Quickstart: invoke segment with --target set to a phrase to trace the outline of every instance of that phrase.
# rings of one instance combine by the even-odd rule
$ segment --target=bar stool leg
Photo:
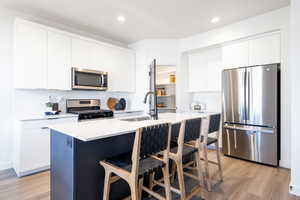
[[[165,186],[166,200],[170,200],[172,199],[171,197],[171,193],[170,186],[171,188],[170,181],[169,166],[170,165],[166,165],[162,170],[163,171],[164,181]]]
[[[220,153],[219,142],[217,142],[216,145],[216,152],[217,156],[218,166],[219,172],[220,180],[223,181],[223,175],[222,166]]]
[[[110,172],[112,171],[105,170],[105,174],[104,187],[103,196],[103,200],[109,200],[110,186],[110,178],[112,173]]]
[[[177,161],[176,163],[177,167],[177,171],[179,186],[181,193],[181,200],[185,200],[186,198],[186,194],[184,181],[184,177],[183,168],[182,161]]]
[[[142,199],[142,189],[144,180],[142,177],[139,181],[139,192],[138,190],[139,194],[138,199]]]
[[[149,178],[149,189],[152,190],[153,190],[154,184],[155,172],[151,172],[153,173],[150,173]],[[149,195],[147,196],[151,198],[152,197],[151,194],[147,194]]]
[[[176,174],[176,164],[173,160],[171,163],[172,167],[171,172],[171,183],[174,183]]]
[[[205,143],[203,146],[204,159],[205,165],[204,164],[205,168],[205,173],[207,188],[208,191],[211,191],[211,187],[210,176],[208,162],[208,157],[207,146]]]
[[[199,179],[199,184],[201,185],[205,185],[205,178],[202,170],[201,163],[200,152],[197,152],[195,156],[196,162],[197,171]]]
[[[133,183],[129,184],[131,192],[131,200],[139,200],[139,185],[133,181],[131,182]]]

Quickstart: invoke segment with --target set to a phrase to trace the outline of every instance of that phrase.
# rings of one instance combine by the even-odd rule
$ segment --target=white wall
[[[291,106],[291,142],[291,182],[290,184],[292,188],[291,192],[299,196],[300,196],[300,147],[299,143],[300,141],[299,124],[300,102],[300,80],[299,78],[300,72],[300,14],[299,10],[300,10],[300,0],[292,0],[291,3],[290,26],[290,67],[289,74],[291,78],[291,102],[290,100]]]
[[[289,11],[289,7],[283,8],[254,17],[226,26],[206,32],[189,37],[181,39],[180,42],[180,51],[183,52],[202,48],[223,43],[230,41],[248,37],[263,33],[283,29],[281,28],[286,28],[289,17],[288,15]]]
[[[288,39],[289,7],[285,7],[271,12],[241,21],[237,23],[213,30],[190,37],[184,38],[179,41],[180,51],[182,54],[182,62],[180,66],[182,74],[185,74],[188,69],[188,62],[186,61],[188,53],[210,48],[236,40],[252,37],[257,35],[274,31],[280,31],[281,35],[281,53],[282,57],[281,66],[281,73],[282,77],[281,84],[281,123],[282,127],[281,130],[282,134],[281,139],[281,144],[282,148],[281,151],[282,159],[280,163],[281,166],[289,168],[290,166],[290,128],[289,124],[290,118],[290,106],[289,101],[290,97],[289,82],[288,84],[289,76],[287,73],[288,67]],[[180,110],[186,110],[187,104],[189,104],[193,101],[200,101],[208,104],[208,110],[216,110],[221,111],[221,95],[217,93],[186,93],[187,87],[182,86],[180,87],[185,88],[181,90],[180,98],[185,100],[179,102],[178,106]],[[186,79],[180,81],[184,84],[188,81],[188,76],[182,76]],[[216,102],[213,106],[212,102]]]
[[[11,166],[11,157],[12,135],[12,114],[11,110],[12,108],[11,104],[12,98],[12,53],[13,49],[12,43],[13,29],[12,25],[14,17],[9,15],[5,12],[0,11],[0,68],[1,72],[0,73],[0,108],[1,112],[0,119],[0,170],[7,168]]]
[[[106,100],[109,96],[118,97],[124,97],[129,100],[129,104],[131,104],[131,100],[132,94],[124,93],[93,92],[66,91],[28,90],[14,90],[12,84],[13,86],[13,26],[15,18],[19,17],[58,27],[63,29],[64,26],[34,17],[11,11],[6,9],[0,8],[0,70],[1,68],[0,77],[0,108],[1,112],[0,119],[0,170],[12,167],[11,159],[12,143],[12,126],[14,118],[22,118],[33,114],[42,113],[44,110],[44,104],[48,99],[49,95],[67,98],[100,98],[105,106]],[[64,30],[80,34],[97,39],[101,38],[101,37],[82,32],[83,31],[76,31],[66,26]],[[117,42],[111,42],[115,44],[121,44]],[[65,108],[64,104],[62,104],[61,108]],[[15,115],[13,112],[15,110]]]

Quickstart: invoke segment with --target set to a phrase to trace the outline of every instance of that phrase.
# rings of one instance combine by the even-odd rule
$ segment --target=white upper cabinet
[[[46,89],[71,90],[71,68],[74,67],[90,69],[108,72],[108,85],[109,91],[122,92],[135,92],[135,53],[129,49],[119,47],[62,31],[49,27],[20,19],[17,19],[15,25],[15,39],[14,64],[15,62],[14,72],[15,88],[34,89]]]
[[[108,72],[108,91],[121,92],[135,92],[135,55],[134,51],[128,50],[129,49],[116,48],[109,46],[97,44],[93,46],[92,51],[91,57],[92,63],[91,67],[95,67],[96,69],[101,71]]]
[[[91,61],[91,54],[93,46],[93,43],[90,42],[82,39],[72,38],[72,67],[77,67],[90,68],[92,64]]]
[[[221,91],[221,85],[222,63],[222,53],[221,48],[214,48],[216,49],[211,49],[203,51],[202,52],[189,55],[189,92],[202,92]]]
[[[133,51],[124,49],[120,49],[116,50],[114,55],[118,58],[114,60],[114,65],[113,69],[109,72],[109,76],[111,76],[111,82],[108,83],[112,85],[108,87],[110,91],[127,92],[134,92],[135,90],[135,55]]]
[[[30,88],[35,88],[39,89],[42,88],[46,88],[47,84],[47,31],[41,28],[34,26],[30,24],[25,24],[20,22],[15,24],[15,33],[14,58],[14,88],[22,88],[26,89]]]
[[[276,63],[280,63],[280,54],[281,56],[280,49],[280,33],[274,34],[255,39],[249,41],[249,53],[250,65],[259,65]]]
[[[276,63],[280,63],[281,57],[280,33],[273,33],[271,34],[265,35],[247,40],[248,41],[238,41],[234,43],[228,45],[224,45],[221,49],[217,48],[208,50],[204,50],[198,53],[191,54],[188,56],[189,66],[189,92],[198,92],[221,91],[222,70],[224,69],[268,64]]]
[[[240,42],[228,45],[223,46],[222,49],[222,56],[223,68],[233,68],[247,66],[249,65],[249,42],[247,41],[243,42]]]
[[[62,34],[53,32],[48,32],[48,63],[47,67],[48,77],[48,84],[47,88],[50,89],[66,90],[70,90],[71,88],[71,37],[66,36]]]
[[[222,51],[222,60],[224,68],[231,68],[249,66],[269,64],[276,63],[280,63],[281,59],[281,41],[279,33],[273,33],[271,34],[265,35],[258,38],[254,38],[243,42],[237,42],[233,44],[223,46]]]
[[[91,66],[93,69],[105,72],[109,72],[111,67],[112,67],[113,61],[114,60],[111,48],[109,48],[104,45],[98,44],[94,44],[93,46],[92,44],[91,57]]]

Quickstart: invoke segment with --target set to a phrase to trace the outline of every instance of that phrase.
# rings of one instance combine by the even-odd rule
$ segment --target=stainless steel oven
[[[108,89],[108,76],[107,72],[105,72],[94,70],[85,69],[77,68],[72,68],[72,89],[75,90],[96,90],[103,91]]]

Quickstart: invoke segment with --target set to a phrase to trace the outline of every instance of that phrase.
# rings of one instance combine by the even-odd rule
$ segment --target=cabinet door
[[[21,145],[20,152],[21,156],[20,157],[20,172],[29,172],[32,170],[36,170],[41,168],[42,167],[46,167],[50,165],[50,134],[49,129],[36,127],[37,128],[30,128],[22,130],[22,136],[21,134],[22,139],[20,145]]]
[[[15,142],[16,146],[13,152],[16,159],[14,165],[15,170],[18,176],[23,176],[31,174],[49,168],[50,164],[50,130],[48,129],[49,125],[53,125],[57,124],[66,123],[76,122],[78,117],[74,116],[75,117],[57,119],[41,120],[36,120],[21,122],[20,130],[16,132]]]
[[[82,40],[83,39],[72,38],[72,67],[77,67],[90,68],[91,64],[91,59],[92,43],[88,41]]]
[[[57,33],[52,32],[48,32],[48,64],[47,68],[48,74],[48,89],[69,90],[70,90],[71,86],[71,38],[67,36]]]
[[[217,91],[221,91],[221,82],[222,64],[221,49],[217,48],[198,53],[189,55],[189,91],[192,92],[200,92]]]
[[[120,49],[106,46],[102,48],[104,48],[103,56],[100,56],[103,58],[101,62],[103,67],[108,73],[108,83],[109,91],[120,92],[134,92],[135,90],[135,55],[133,51],[124,49]]]
[[[96,70],[107,72],[110,72],[110,69],[114,58],[112,57],[111,50],[105,46],[100,44],[94,44],[92,45],[91,58],[91,67]]]
[[[134,92],[135,90],[135,55],[132,51],[128,50],[122,50],[124,49],[117,51],[117,56],[118,58],[115,63],[116,65],[114,75],[113,73],[114,83],[112,89],[116,91],[125,92]],[[116,81],[119,80],[121,81]]]
[[[280,54],[281,56],[280,49],[280,34],[272,34],[274,35],[270,35],[263,37],[251,40],[250,41],[249,49],[250,53],[249,57],[250,61],[250,65],[262,65],[267,64],[280,63]]]
[[[15,49],[14,64],[15,62],[14,71],[14,78],[15,88],[24,88],[31,89],[38,88],[42,89],[46,88],[47,84],[47,36],[47,31],[38,27],[31,25],[21,23],[17,23],[15,29]]]
[[[247,41],[243,42],[239,42],[234,44],[227,45],[222,47],[222,56],[223,68],[234,68],[238,67],[249,66],[249,42]]]

